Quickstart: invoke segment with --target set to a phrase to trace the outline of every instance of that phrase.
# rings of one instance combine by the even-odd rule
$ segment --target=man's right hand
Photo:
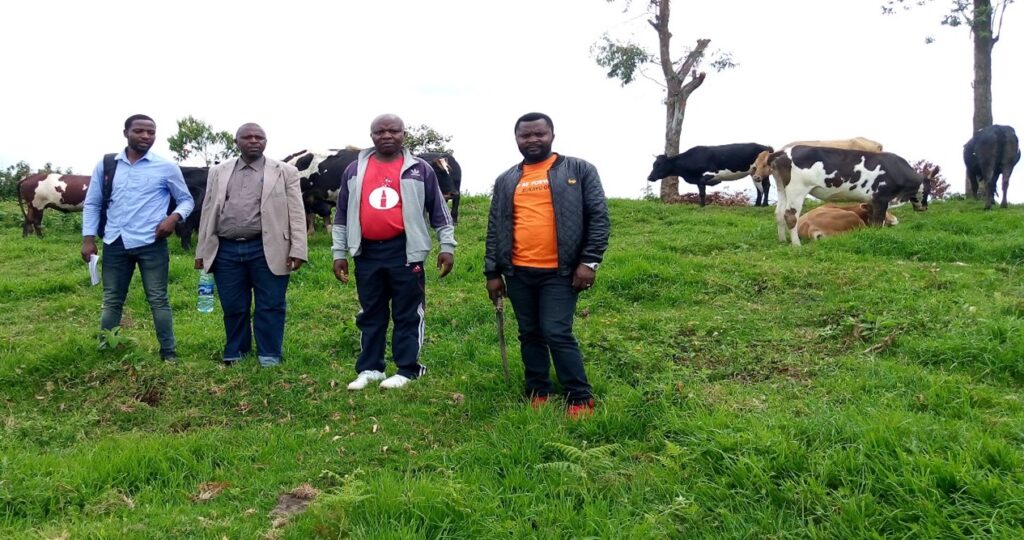
[[[502,277],[497,277],[499,278],[487,279],[486,286],[488,293],[488,295],[492,303],[496,303],[499,298],[506,296],[506,289],[504,281]]]
[[[196,258],[194,262],[194,269],[201,270],[204,268],[203,258]]]
[[[348,284],[349,277],[348,273],[349,271],[347,259],[336,259],[333,264],[333,268],[336,279],[344,284]]]
[[[81,252],[82,259],[87,263],[90,262],[92,255],[98,255],[97,247],[95,243],[94,236],[85,236],[82,243]]]

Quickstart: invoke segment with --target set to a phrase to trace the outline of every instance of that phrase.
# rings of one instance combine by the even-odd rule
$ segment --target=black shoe
[[[173,364],[177,363],[178,359],[176,353],[165,354],[161,355],[162,360],[167,363]]]
[[[222,363],[225,368],[229,368],[232,367],[235,362],[233,361],[226,360],[222,361]]]

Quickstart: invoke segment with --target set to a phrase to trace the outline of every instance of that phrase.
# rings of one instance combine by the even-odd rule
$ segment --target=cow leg
[[[306,216],[307,232],[307,236],[311,236],[315,231],[315,215],[307,212]]]
[[[1000,207],[1003,208],[1007,208],[1008,205],[1007,200],[1007,193],[1010,174],[1012,169],[1008,167],[1004,167],[1002,174],[1002,197]]]
[[[762,202],[761,206],[767,207],[770,190],[770,182],[767,177],[761,180],[761,188]]]
[[[785,212],[788,198],[787,193],[785,188],[781,189],[780,190],[777,185],[777,195],[778,199],[776,205],[776,215],[777,229],[779,242],[785,243],[786,239],[786,231]]]
[[[39,237],[43,237],[42,222],[42,211],[30,206],[26,210],[25,224],[26,228],[26,234],[29,230]]]
[[[791,243],[795,246],[801,245],[797,228],[798,220],[805,200],[810,189],[788,191],[793,187],[792,183],[787,189],[785,204],[782,203],[782,191],[779,189],[779,196],[780,200],[776,209],[777,218],[781,217],[782,223],[789,231]],[[783,241],[785,241],[784,234]]]
[[[457,224],[458,216],[458,210],[460,202],[461,196],[458,192],[452,195],[452,207],[451,212],[453,224]]]
[[[699,206],[703,208],[706,204],[706,185],[702,183],[697,185],[699,193]]]
[[[884,223],[885,217],[890,200],[876,197],[870,202],[869,207],[867,225],[874,227],[882,227]]]

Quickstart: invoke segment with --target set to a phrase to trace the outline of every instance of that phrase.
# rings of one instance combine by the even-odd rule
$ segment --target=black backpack
[[[103,160],[102,206],[101,204],[99,224],[96,235],[103,238],[107,219],[107,210],[111,200],[113,178],[117,167],[116,152],[109,154],[105,154]]]

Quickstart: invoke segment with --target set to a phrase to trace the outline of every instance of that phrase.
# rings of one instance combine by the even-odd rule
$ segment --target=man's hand
[[[593,284],[596,278],[596,272],[586,265],[579,264],[575,271],[572,282],[572,287],[578,292],[579,292],[589,289]]]
[[[348,259],[335,259],[333,265],[334,274],[337,280],[344,284],[348,284],[349,276],[348,274],[349,270]]]
[[[175,226],[180,219],[180,215],[175,212],[173,212],[165,218],[157,227],[156,234],[157,239],[165,238],[174,233]]]
[[[293,257],[288,257],[288,266],[292,272],[296,271],[306,262],[301,259]]]
[[[500,297],[506,297],[506,290],[505,283],[502,277],[491,279],[487,279],[486,286],[488,295],[492,303],[496,303]]]
[[[94,236],[84,236],[81,249],[81,254],[82,258],[86,263],[90,262],[92,255],[97,255],[98,253],[94,238]]]
[[[194,262],[194,269],[201,270],[204,268],[203,263],[203,259],[201,258],[196,258]]]
[[[439,271],[439,278],[443,278],[452,270],[454,263],[454,255],[451,253],[439,253],[437,260],[437,268]]]

